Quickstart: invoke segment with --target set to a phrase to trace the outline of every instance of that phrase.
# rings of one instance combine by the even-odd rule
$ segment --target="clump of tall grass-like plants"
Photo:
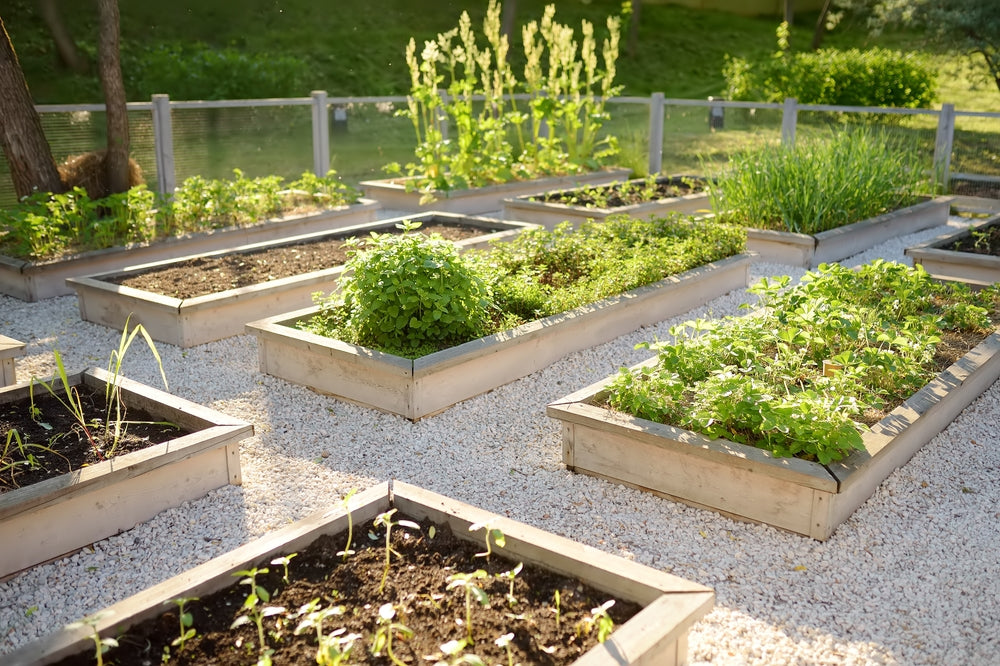
[[[801,141],[793,147],[769,144],[744,149],[734,154],[726,168],[717,175],[715,185],[709,189],[712,208],[724,221],[749,227],[812,234],[860,221],[913,203],[919,192],[929,190],[930,184],[921,167],[916,148],[888,135],[864,128],[833,132],[830,136]]]

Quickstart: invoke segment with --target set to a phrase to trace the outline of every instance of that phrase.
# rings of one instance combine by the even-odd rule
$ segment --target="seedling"
[[[397,634],[402,638],[407,639],[413,636],[414,632],[400,622],[395,622],[396,611],[391,603],[385,603],[379,609],[376,631],[372,646],[372,652],[373,656],[379,656],[384,649],[391,662],[397,666],[406,666],[405,662],[396,657],[392,648],[393,637]]]
[[[497,547],[502,548],[505,546],[505,536],[500,528],[494,528],[490,527],[491,520],[483,522],[471,524],[469,528],[470,533],[481,529],[485,530],[484,538],[486,550],[484,552],[476,553],[474,557],[485,557],[488,562],[492,552],[491,540],[495,543]]]
[[[554,593],[554,606],[555,620],[557,631],[560,627],[561,621],[561,596],[560,592],[557,588]]]
[[[267,647],[263,622],[264,618],[284,613],[286,609],[282,607],[265,606],[270,600],[270,593],[262,586],[256,583],[256,576],[270,572],[267,568],[259,569],[255,567],[248,570],[242,570],[234,573],[233,576],[244,576],[238,584],[250,586],[250,591],[241,609],[247,611],[242,615],[238,616],[231,625],[231,629],[253,622],[257,629],[258,641],[259,663],[270,663],[270,655],[274,652]]]
[[[118,641],[110,637],[101,637],[97,629],[97,625],[105,616],[104,612],[87,616],[81,620],[67,625],[67,628],[72,630],[86,627],[90,627],[90,631],[89,636],[94,643],[95,651],[95,658],[97,666],[104,666],[103,656],[110,648],[118,646]]]
[[[474,645],[472,618],[472,600],[475,599],[481,606],[489,606],[489,596],[482,588],[476,585],[474,581],[487,578],[489,574],[485,571],[480,569],[467,574],[457,573],[448,577],[447,590],[459,587],[464,589],[467,633],[466,640],[468,645]]]
[[[444,655],[452,658],[452,661],[438,661],[433,666],[488,666],[481,658],[474,654],[462,654],[463,650],[467,647],[467,642],[464,640],[453,640],[443,644],[439,648]]]
[[[511,645],[513,641],[514,635],[513,633],[508,633],[499,637],[494,641],[497,646],[506,649],[507,661],[508,666],[514,666],[513,655]]]
[[[591,615],[581,620],[576,626],[576,631],[578,636],[587,635],[596,627],[597,631],[597,640],[601,643],[605,642],[612,632],[614,628],[614,623],[607,610],[614,605],[615,600],[611,599],[601,605],[591,610]]]
[[[349,555],[355,554],[355,551],[351,549],[353,538],[353,521],[352,514],[350,510],[350,500],[357,492],[357,488],[351,488],[341,501],[341,503],[347,514],[348,525],[347,536],[347,543],[344,550],[338,552],[335,554],[342,556],[342,561],[346,561]]]
[[[355,633],[346,634],[346,629],[340,628],[325,635],[323,624],[328,618],[343,615],[347,609],[343,606],[331,606],[323,608],[319,607],[319,599],[315,599],[308,604],[302,606],[297,613],[298,617],[305,616],[294,631],[294,635],[299,635],[310,629],[315,631],[318,645],[316,655],[316,662],[321,666],[338,666],[347,662],[355,643],[361,636]]]
[[[523,568],[523,563],[518,563],[513,569],[496,574],[495,577],[499,579],[507,579],[509,582],[509,589],[506,598],[509,605],[514,606],[519,602],[514,594],[514,586],[516,577]]]
[[[293,553],[288,555],[279,557],[274,559],[270,562],[271,565],[283,567],[283,581],[286,585],[289,584],[289,566],[291,559],[297,556],[297,553]]]
[[[195,637],[197,632],[193,626],[193,615],[184,609],[187,603],[198,600],[198,597],[182,597],[164,602],[165,605],[172,603],[176,604],[178,608],[179,636],[171,642],[172,646],[178,647],[178,651],[183,651],[187,641]]]
[[[401,555],[391,547],[391,530],[393,526],[397,526],[420,530],[419,524],[409,520],[392,521],[392,516],[398,510],[394,508],[377,516],[373,522],[373,527],[385,526],[385,564],[382,578],[380,583],[379,594],[383,591],[386,583],[391,563],[391,554],[401,558]]]

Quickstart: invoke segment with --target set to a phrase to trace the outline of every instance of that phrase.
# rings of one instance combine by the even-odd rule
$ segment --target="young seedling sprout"
[[[250,591],[241,609],[247,612],[237,617],[231,625],[231,629],[253,622],[257,629],[259,658],[258,665],[270,664],[273,650],[267,648],[263,623],[264,618],[285,613],[285,607],[264,606],[270,601],[270,593],[262,586],[256,583],[256,576],[270,572],[267,568],[252,568],[252,569],[235,572],[233,576],[245,576],[238,583],[250,586]]]
[[[555,620],[557,631],[560,627],[561,619],[561,596],[560,592],[557,588],[554,593],[554,606]]]
[[[513,569],[496,574],[495,577],[499,579],[507,579],[509,582],[509,589],[506,598],[507,601],[510,606],[515,606],[518,602],[516,597],[514,594],[514,586],[516,577],[523,568],[523,563],[518,563]]]
[[[340,502],[347,513],[348,526],[347,537],[347,542],[344,550],[336,552],[342,557],[342,561],[346,561],[349,555],[356,553],[351,549],[353,538],[353,523],[352,514],[350,510],[350,500],[357,493],[357,488],[351,488]]]
[[[379,656],[384,649],[391,662],[397,666],[406,666],[405,662],[396,657],[392,648],[393,636],[398,633],[402,638],[407,639],[414,635],[413,631],[400,622],[394,621],[396,611],[391,603],[385,603],[379,609],[376,631],[372,646],[372,652],[373,656]]]
[[[286,556],[279,557],[271,560],[270,564],[276,566],[283,566],[283,581],[286,585],[289,584],[289,564],[292,558],[296,557],[298,553],[293,553]]]
[[[398,557],[402,556],[391,547],[391,530],[393,526],[397,526],[420,530],[419,525],[413,521],[405,520],[393,521],[392,516],[398,510],[394,508],[378,515],[373,522],[373,527],[385,526],[385,561],[383,574],[379,589],[379,593],[383,592],[387,579],[391,562],[391,555],[395,554]]]
[[[513,655],[511,645],[514,638],[514,633],[508,633],[499,637],[494,641],[497,646],[506,649],[507,661],[508,666],[514,666]]]
[[[103,656],[110,648],[119,646],[116,639],[109,637],[102,638],[97,629],[97,625],[104,616],[103,612],[85,617],[79,621],[66,626],[70,629],[77,629],[85,627],[90,627],[89,637],[94,642],[95,650],[95,657],[97,666],[103,666]]]
[[[485,532],[484,537],[486,550],[484,552],[476,553],[475,557],[485,557],[488,562],[492,552],[491,540],[497,547],[502,548],[505,546],[505,537],[502,531],[498,528],[493,528],[490,526],[492,521],[488,521],[475,523],[469,526],[469,531],[474,532],[484,528]]]
[[[193,626],[193,617],[190,611],[185,610],[185,606],[190,602],[198,600],[198,597],[181,597],[166,601],[163,604],[176,604],[178,608],[179,636],[171,642],[171,646],[178,647],[178,651],[183,651],[187,641],[195,637],[197,632]]]
[[[448,577],[447,590],[459,587],[463,588],[465,593],[466,626],[467,630],[466,645],[470,646],[474,644],[472,620],[472,602],[473,598],[482,606],[489,606],[489,596],[482,588],[475,584],[475,580],[485,579],[489,576],[486,571],[480,569],[468,574],[457,573]]]
[[[356,633],[346,634],[346,629],[340,627],[329,634],[325,634],[323,624],[328,618],[343,615],[346,610],[345,606],[332,606],[321,608],[318,598],[302,606],[297,613],[298,617],[304,617],[294,631],[294,635],[299,635],[310,629],[315,630],[317,641],[316,663],[322,666],[339,666],[347,662],[355,643],[362,636]]]
[[[591,610],[591,615],[581,620],[576,627],[577,635],[587,635],[595,626],[597,629],[597,638],[599,643],[605,642],[612,632],[614,628],[614,623],[607,610],[614,605],[615,600],[611,599],[601,605]]]

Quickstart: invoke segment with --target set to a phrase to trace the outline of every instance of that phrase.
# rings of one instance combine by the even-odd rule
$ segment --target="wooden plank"
[[[509,198],[503,200],[503,218],[510,220],[521,220],[540,224],[549,229],[564,221],[568,221],[575,227],[589,220],[602,221],[611,215],[626,214],[634,218],[649,219],[666,215],[670,213],[691,214],[706,212],[712,210],[706,193],[699,193],[613,208],[589,207],[565,204],[560,202],[534,201],[527,197]]]

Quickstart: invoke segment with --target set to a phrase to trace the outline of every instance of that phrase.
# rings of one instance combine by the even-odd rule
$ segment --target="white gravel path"
[[[733,314],[746,296],[742,289],[677,318],[569,356],[546,369],[417,423],[324,397],[258,372],[255,339],[242,336],[185,350],[158,344],[173,393],[255,423],[259,433],[242,444],[243,486],[223,488],[67,558],[29,570],[0,585],[0,657],[25,642],[339,500],[345,492],[395,477],[713,587],[717,607],[689,633],[689,660],[696,664],[1000,664],[1000,383],[993,386],[881,487],[827,542],[822,543],[764,526],[742,523],[596,479],[570,473],[561,464],[560,425],[544,415],[544,405],[648,356],[634,344],[666,335],[671,325],[692,317]],[[0,332],[28,343],[28,356],[18,361],[18,376],[47,375],[54,369],[52,350],[58,348],[70,369],[105,364],[120,332],[79,321],[76,298],[68,296],[30,304],[0,295]],[[940,227],[889,242],[845,263],[856,263],[877,257],[906,262],[902,249],[940,234]],[[158,371],[148,352],[137,345],[126,360],[126,375],[159,387]],[[788,267],[757,263],[753,276],[803,273]]]

